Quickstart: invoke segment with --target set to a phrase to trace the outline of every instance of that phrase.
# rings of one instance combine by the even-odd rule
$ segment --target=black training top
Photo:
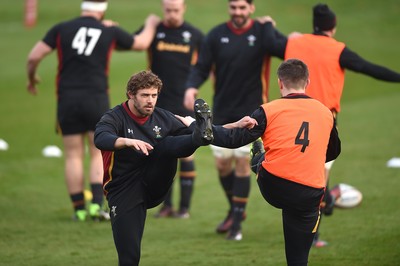
[[[146,162],[149,157],[131,148],[116,149],[114,146],[116,139],[120,137],[143,140],[154,147],[159,142],[168,136],[173,136],[192,133],[192,129],[187,127],[170,112],[161,108],[156,107],[152,115],[143,119],[135,116],[129,109],[127,102],[126,102],[106,112],[96,126],[95,135],[95,143],[96,147],[102,150],[104,169],[104,173],[103,186],[106,193],[118,194],[120,191],[132,189],[135,191],[134,187],[138,185],[143,174],[142,173],[146,168]]]
[[[79,17],[72,20],[60,23],[56,25],[48,31],[42,41],[54,49],[57,49],[59,65],[58,64],[57,86],[59,98],[71,96],[79,96],[86,95],[101,94],[106,95],[108,87],[108,74],[109,60],[113,49],[117,46],[122,49],[130,49],[133,44],[133,36],[118,27],[106,27],[99,21],[92,17]]]
[[[267,98],[268,93],[267,88],[269,81],[268,72],[270,56],[284,57],[284,50],[286,45],[287,39],[273,27],[271,23],[262,24],[256,21],[252,21],[251,25],[244,29],[235,29],[230,22],[221,24],[212,29],[206,37],[200,52],[198,62],[191,72],[186,87],[190,87],[199,88],[202,84],[209,76],[211,70],[215,71],[215,87],[213,107],[214,124],[223,124],[235,121],[246,115],[250,115],[252,111],[259,107]]]
[[[202,32],[185,21],[180,27],[174,28],[167,27],[161,22],[157,27],[155,36],[148,52],[149,65],[153,73],[157,74],[163,82],[163,87],[157,101],[157,106],[165,109],[177,114],[184,116],[194,114],[183,106],[183,100],[186,88],[185,84],[191,68],[197,61],[198,53],[203,37]]]

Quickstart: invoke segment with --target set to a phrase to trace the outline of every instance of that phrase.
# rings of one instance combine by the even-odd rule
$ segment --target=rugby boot
[[[259,169],[260,165],[261,167],[262,160],[264,157],[265,152],[262,140],[259,138],[252,143],[251,152],[250,151],[251,157],[251,163],[250,161],[251,166],[251,170],[256,174],[258,173]]]
[[[231,211],[229,211],[225,219],[217,226],[216,231],[216,232],[220,234],[225,233],[231,230],[231,228],[233,224],[233,212]],[[243,222],[246,218],[246,213],[243,213],[242,220]]]
[[[226,240],[237,241],[243,240],[241,239],[243,238],[241,230],[230,230],[227,235]]]
[[[160,218],[173,217],[175,214],[175,212],[171,206],[163,205],[160,210],[160,211],[153,216],[156,218]]]
[[[196,144],[200,146],[205,146],[211,143],[214,139],[213,135],[212,126],[212,116],[211,111],[208,104],[202,99],[196,99],[194,106],[196,125],[195,129],[193,133],[193,139]]]

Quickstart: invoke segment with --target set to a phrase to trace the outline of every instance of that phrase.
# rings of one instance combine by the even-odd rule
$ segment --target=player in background
[[[203,33],[197,28],[193,26],[184,19],[186,8],[185,0],[161,0],[163,13],[162,21],[157,25],[155,37],[151,39],[151,43],[147,50],[149,66],[152,72],[159,76],[163,83],[163,88],[157,100],[157,106],[182,116],[190,116],[194,117],[194,113],[183,106],[183,99],[186,87],[185,84],[191,68],[197,61],[198,54],[203,37]],[[180,169],[179,173],[180,195],[179,209],[177,211],[173,208],[172,191],[172,187],[156,217],[165,217],[190,218],[189,210],[196,176],[194,155],[184,158],[180,158]]]
[[[68,191],[74,210],[74,219],[81,221],[86,220],[88,214],[94,219],[109,219],[109,214],[102,210],[103,198],[102,180],[103,176],[101,153],[95,146],[93,141],[95,126],[105,111],[109,110],[108,79],[108,71],[111,52],[116,47],[125,50],[140,50],[149,45],[149,41],[155,33],[155,27],[160,19],[154,15],[150,15],[146,20],[145,28],[140,35],[134,36],[116,26],[104,26],[102,23],[108,4],[106,0],[82,1],[80,16],[76,18],[56,24],[46,34],[42,40],[37,42],[29,54],[27,62],[28,92],[36,96],[39,79],[36,73],[41,60],[53,51],[57,49],[58,63],[58,69],[56,81],[57,105],[57,131],[62,135],[65,154],[65,179]],[[93,197],[92,202],[86,211],[84,195],[84,173],[85,139],[89,145],[90,163],[89,180]]]
[[[285,54],[285,59],[294,58],[302,60],[309,68],[311,82],[307,89],[307,95],[320,101],[331,110],[336,118],[340,110],[340,101],[344,85],[345,71],[346,69],[367,75],[379,80],[391,82],[400,82],[400,73],[391,70],[385,67],[374,64],[367,61],[351,50],[345,44],[334,39],[336,31],[337,19],[335,13],[325,4],[318,4],[313,7],[313,34],[305,34],[300,37],[293,38],[289,38],[287,44]],[[332,214],[335,199],[332,196],[327,188],[323,204],[323,212],[326,216]],[[328,245],[326,241],[319,240],[318,233],[315,236],[314,246],[321,247]],[[325,172],[329,183],[329,172],[334,161],[325,164]]]
[[[251,18],[255,10],[255,6],[252,0],[228,0],[228,7],[230,20],[215,27],[207,34],[201,48],[198,61],[189,76],[185,98],[185,107],[191,109],[200,88],[212,71],[215,78],[214,85],[213,106],[214,124],[224,124],[236,121],[254,110],[267,100],[269,79],[270,56],[284,57],[284,50],[287,38],[277,31],[271,21],[262,23]],[[227,240],[242,240],[242,222],[246,216],[245,210],[250,192],[250,178],[251,172],[249,164],[250,156],[250,144],[236,149],[230,149],[212,146],[213,153],[220,182],[229,204],[228,212],[225,218],[217,227],[216,233],[227,233]]]

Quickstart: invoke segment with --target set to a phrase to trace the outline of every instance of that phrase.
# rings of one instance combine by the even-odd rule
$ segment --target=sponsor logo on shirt
[[[160,51],[181,52],[179,53],[189,53],[190,51],[190,45],[184,45],[180,44],[168,43],[163,41],[159,41],[157,45],[157,50]]]

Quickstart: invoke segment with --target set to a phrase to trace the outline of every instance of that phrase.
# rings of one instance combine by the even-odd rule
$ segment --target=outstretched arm
[[[391,70],[385,67],[374,64],[367,61],[362,58],[357,54],[346,47],[345,47],[342,52],[339,59],[340,65],[341,67],[360,73],[367,75],[379,80],[391,82],[400,82],[400,73]]]
[[[214,140],[212,144],[217,146],[229,148],[237,148],[248,144],[254,141],[263,135],[266,128],[266,118],[265,114],[261,108],[259,108],[249,117],[247,116],[233,123],[228,124],[221,126],[213,126],[213,130]]]
[[[223,127],[228,129],[239,128],[244,128],[251,129],[258,124],[257,120],[254,119],[249,116],[246,116],[233,123],[230,123],[223,125]]]

